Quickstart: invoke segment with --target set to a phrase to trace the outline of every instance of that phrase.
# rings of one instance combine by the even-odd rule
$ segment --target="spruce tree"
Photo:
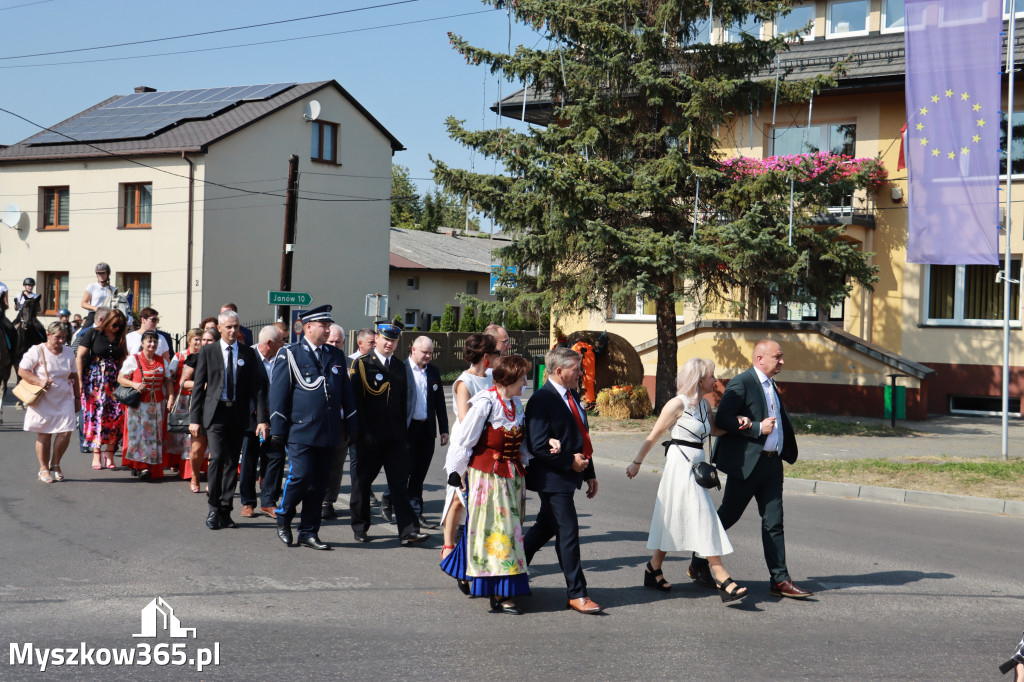
[[[724,241],[718,220],[742,221],[740,228],[765,224],[747,220],[746,213],[722,218],[706,188],[751,182],[747,177],[728,178],[723,171],[718,131],[776,97],[775,60],[793,33],[762,40],[746,35],[738,42],[695,44],[694,39],[709,16],[709,2],[685,0],[483,0],[550,38],[549,46],[519,47],[511,54],[474,47],[464,38],[450,34],[451,43],[472,65],[484,64],[509,83],[527,83],[530,94],[550,107],[550,123],[521,132],[507,129],[473,131],[452,117],[446,121],[450,137],[499,163],[498,174],[472,173],[435,159],[435,178],[456,197],[467,198],[515,239],[501,254],[502,261],[537,275],[516,284],[519,302],[551,300],[556,311],[605,310],[611,300],[640,296],[655,303],[658,352],[655,403],[659,409],[673,394],[677,369],[676,302],[686,299],[704,301],[723,295],[742,257]],[[728,26],[751,14],[766,20],[790,10],[791,1],[716,0],[713,12]],[[806,101],[812,93],[835,82],[828,75],[791,83],[783,74],[776,87],[779,102]],[[788,215],[788,196],[772,197],[773,206],[752,201],[745,211]],[[796,253],[776,220],[767,237],[790,257]],[[698,180],[703,184],[696,231],[693,210]],[[759,279],[772,280],[772,272],[759,272]]]
[[[445,332],[451,332],[456,331],[456,326],[454,310],[452,304],[446,304],[441,319],[438,331]]]

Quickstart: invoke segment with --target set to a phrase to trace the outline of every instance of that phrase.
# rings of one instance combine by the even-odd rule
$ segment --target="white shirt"
[[[374,352],[378,360],[382,366],[387,367],[389,362],[389,358],[385,358],[375,347]],[[393,359],[393,354],[392,357]]]
[[[114,293],[114,289],[109,283],[106,287],[97,282],[92,282],[86,287],[86,291],[90,296],[90,305],[97,307],[102,306],[108,308]]]
[[[781,453],[783,440],[782,433],[782,421],[778,395],[774,385],[774,381],[768,377],[756,367],[753,367],[761,384],[769,410],[769,416],[776,418],[775,426],[772,432],[767,437],[763,447],[765,451]]]
[[[358,350],[347,356],[351,359],[354,360],[362,356],[363,354]]]
[[[277,356],[276,355],[271,356],[269,360],[265,357],[259,347],[257,345],[257,351],[260,356],[262,362],[265,370],[267,374],[268,380],[272,379],[273,367]]]
[[[23,291],[14,299],[16,309],[19,310],[23,307],[26,300],[39,298],[39,293],[30,293]]]
[[[8,291],[8,287],[2,282],[0,282],[0,294],[1,294]]]
[[[554,381],[549,381],[556,389],[565,403],[568,410],[572,411],[572,407],[569,406],[569,401],[573,401],[579,411],[581,422],[582,420],[582,408],[572,395],[572,393],[564,386]]]
[[[141,351],[142,336],[142,332],[138,331],[134,331],[127,334],[125,338],[126,347],[129,354],[134,354]],[[165,338],[160,334],[158,334],[158,344],[156,354],[165,357],[165,359],[169,358],[169,347]]]
[[[219,342],[222,354],[222,359],[226,368],[228,368],[228,349],[231,348],[233,361],[230,366],[230,370],[232,373],[232,384],[237,388],[237,367],[239,362],[244,362],[239,359],[238,352],[238,345],[237,341],[229,346],[222,338]],[[227,394],[227,383],[226,376],[222,384],[221,400],[234,400],[235,396],[229,397]]]
[[[413,412],[411,418],[418,421],[423,421],[427,419],[427,405],[428,385],[425,368],[421,369],[414,363],[410,357],[407,361],[412,370],[415,386],[415,402]]]

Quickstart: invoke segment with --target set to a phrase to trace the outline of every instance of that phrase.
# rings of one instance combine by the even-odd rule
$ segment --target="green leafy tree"
[[[454,309],[451,304],[446,304],[440,321],[439,330],[437,331],[446,332],[452,332],[457,330]]]
[[[429,331],[432,332],[441,332],[441,324],[439,319],[433,319],[431,323]]]
[[[416,189],[409,176],[409,169],[399,164],[392,164],[391,206],[391,227],[416,228],[422,218],[423,209],[421,201]]]
[[[475,332],[479,331],[478,328],[476,314],[473,306],[465,306],[463,315],[461,317],[458,330],[461,332]]]
[[[518,47],[512,55],[474,47],[461,37],[449,35],[454,46],[472,65],[484,64],[510,82],[527,83],[532,93],[540,83],[550,108],[550,123],[521,132],[508,129],[473,131],[452,117],[446,121],[450,137],[499,163],[501,173],[472,173],[435,160],[435,177],[446,190],[469,201],[515,238],[500,254],[503,261],[535,275],[517,280],[514,298],[536,305],[542,300],[567,313],[603,308],[610,298],[641,296],[655,303],[658,352],[655,401],[659,409],[673,394],[677,367],[676,302],[686,299],[704,301],[721,296],[742,265],[740,252],[727,250],[727,231],[718,229],[721,221],[737,222],[736,231],[767,224],[774,248],[788,253],[777,269],[786,270],[795,253],[777,220],[758,223],[756,216],[783,214],[781,195],[735,205],[736,213],[719,213],[714,195],[703,188],[752,182],[746,177],[726,178],[717,134],[740,116],[773,100],[776,88],[773,66],[789,35],[762,40],[745,35],[739,43],[692,44],[709,13],[708,3],[689,0],[484,0],[549,37],[549,48]],[[790,9],[791,1],[718,0],[713,11],[727,26],[751,14],[768,21]],[[782,77],[777,86],[779,102],[807,101],[812,92],[834,83],[832,76],[794,82]],[[695,234],[693,207],[699,178],[702,202]],[[771,280],[768,270],[758,280]]]

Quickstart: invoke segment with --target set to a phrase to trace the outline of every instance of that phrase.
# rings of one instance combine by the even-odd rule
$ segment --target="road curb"
[[[954,511],[966,511],[1024,517],[1024,502],[989,498],[872,486],[786,477],[784,481],[784,493],[814,494],[851,499],[861,499],[870,501],[901,504]]]

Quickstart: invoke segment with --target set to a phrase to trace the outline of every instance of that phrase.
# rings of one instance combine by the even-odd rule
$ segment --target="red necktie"
[[[583,454],[585,458],[590,459],[593,453],[593,449],[589,434],[583,422],[574,398],[571,393],[567,391],[566,396],[568,403],[582,437],[583,443]]]

